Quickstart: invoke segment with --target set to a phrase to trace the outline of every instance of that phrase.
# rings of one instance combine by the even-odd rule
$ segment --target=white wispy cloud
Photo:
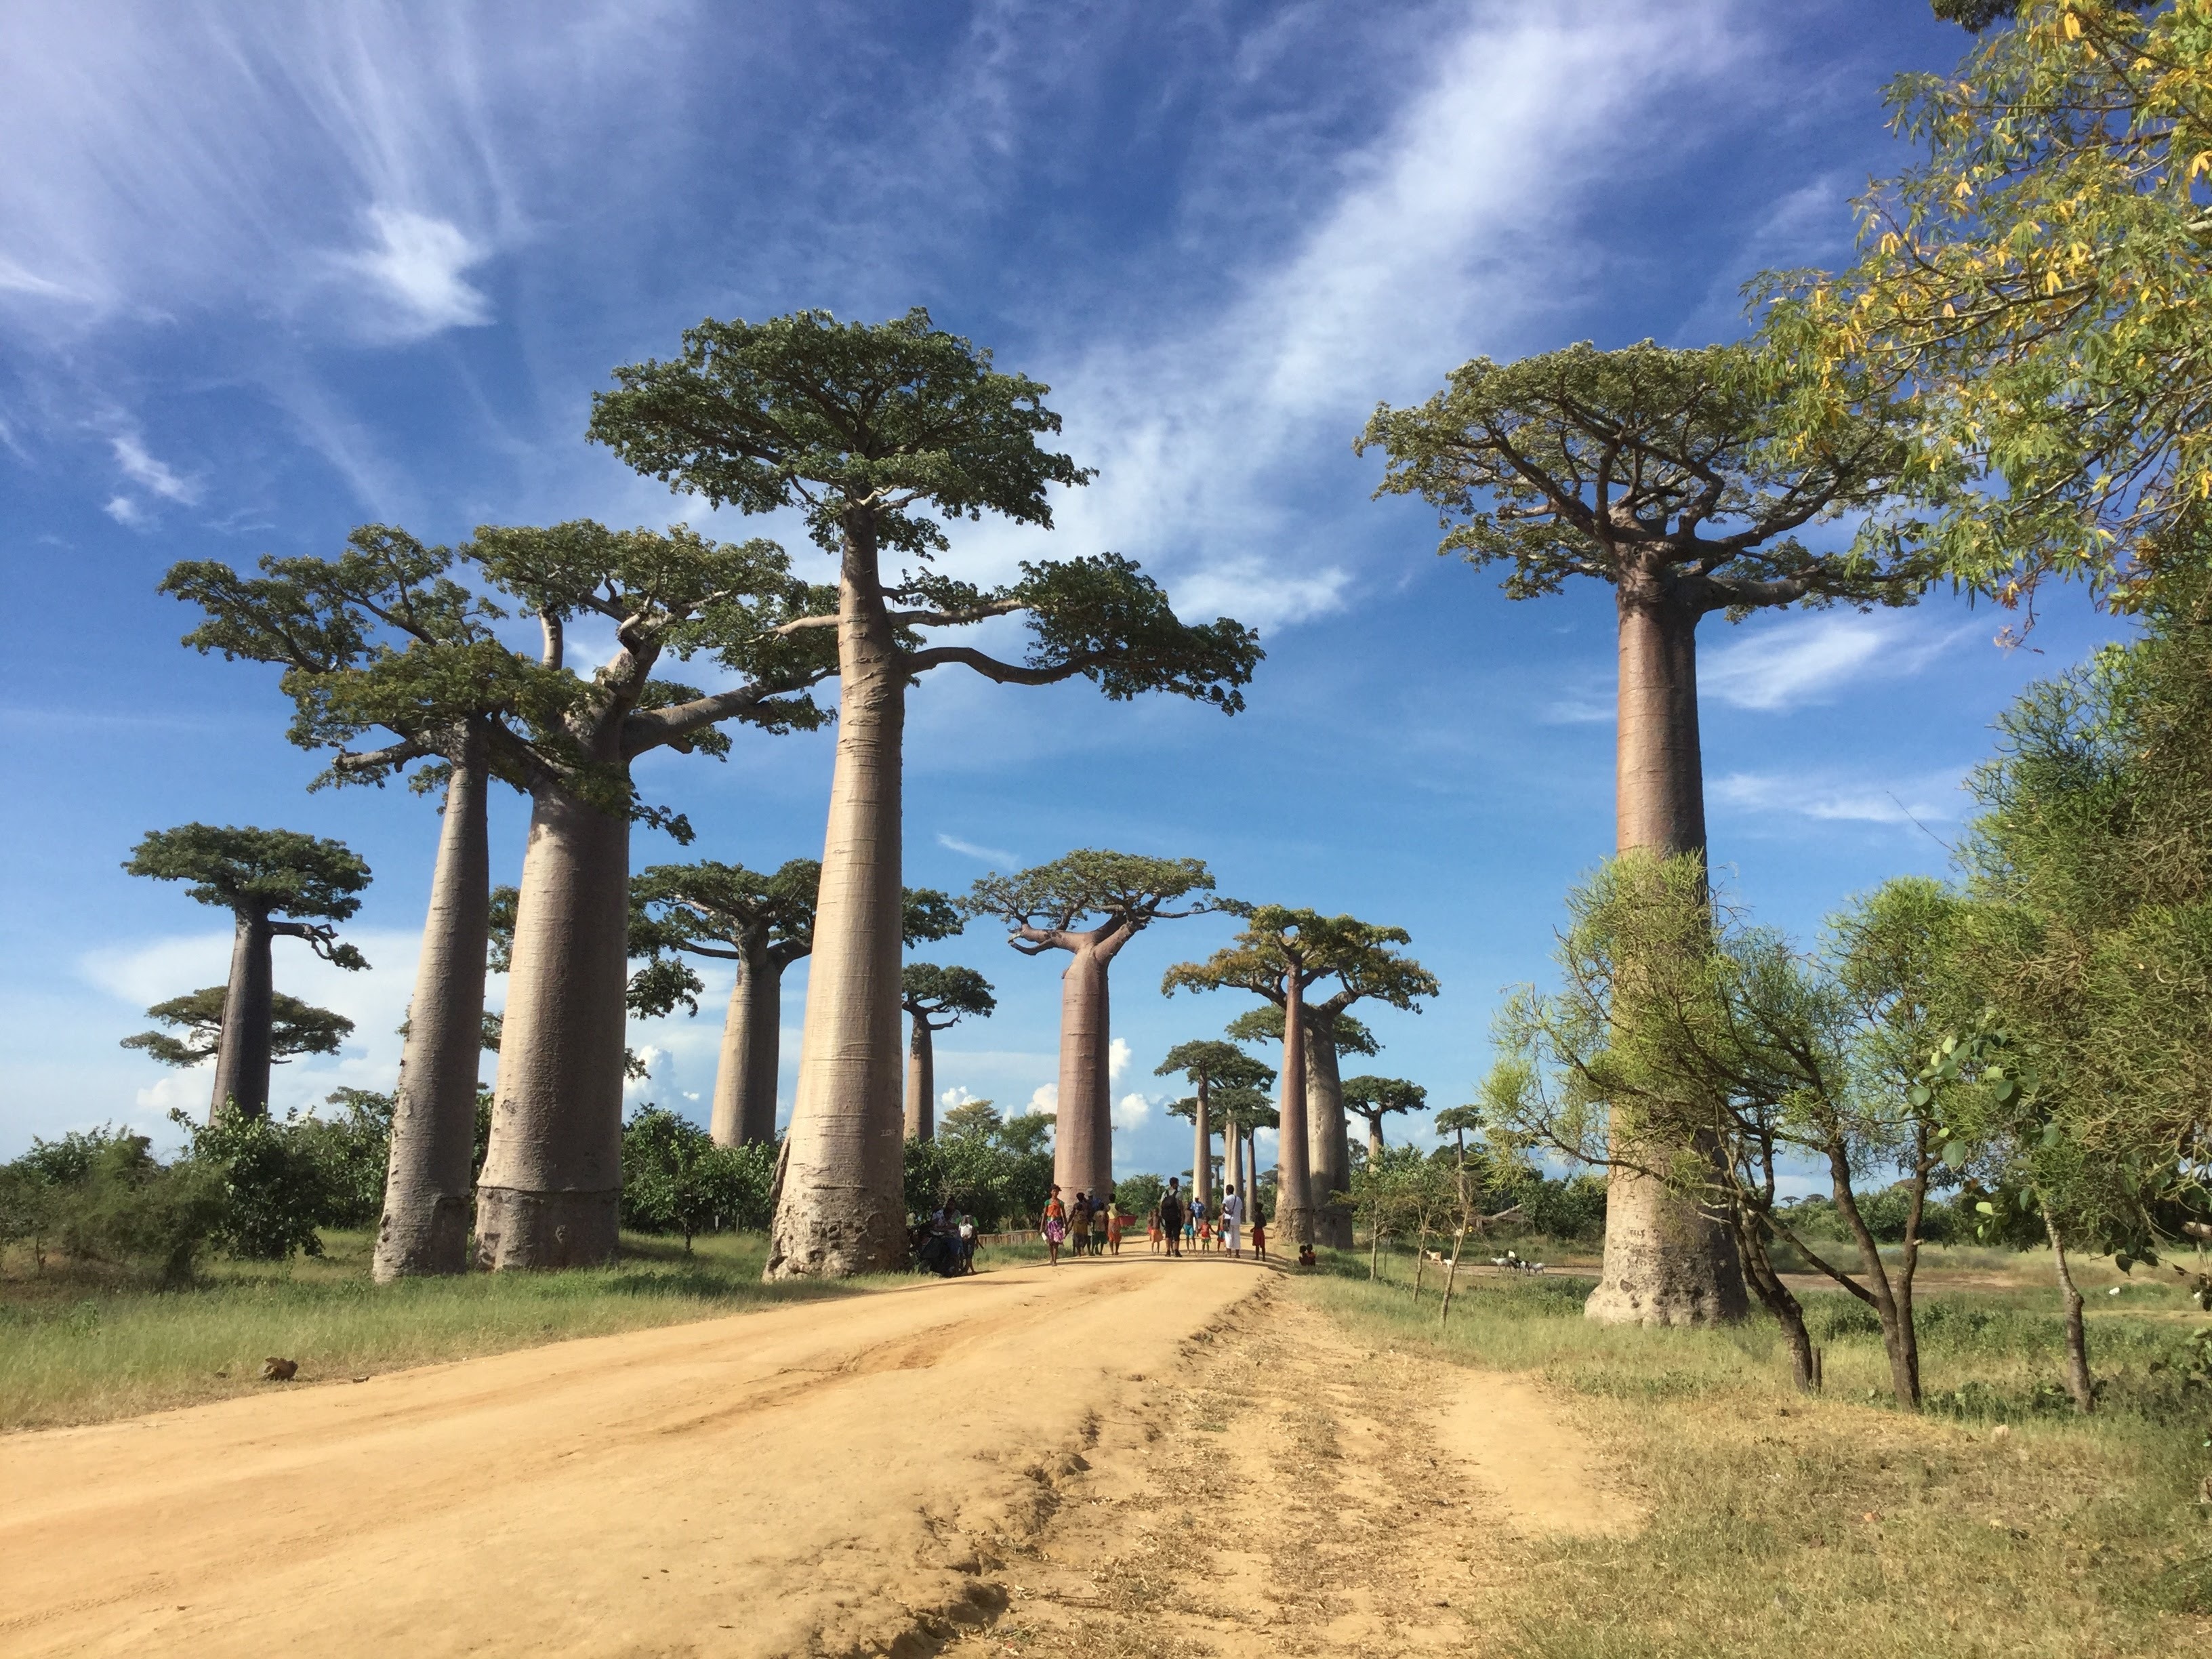
[[[996,865],[1011,866],[1019,863],[1017,855],[1006,850],[981,845],[941,832],[934,837],[938,844],[951,851]]]
[[[1750,813],[1788,815],[1820,820],[1894,824],[1956,822],[1966,805],[1960,788],[1962,770],[1955,769],[1893,780],[1839,777],[1826,773],[1733,772],[1710,782],[1710,797],[1720,805]]]
[[[144,528],[151,523],[150,518],[138,502],[128,495],[118,494],[110,498],[104,505],[102,511],[112,519],[128,528]]]
[[[448,220],[380,203],[368,208],[366,216],[374,238],[370,247],[331,256],[332,270],[359,279],[362,305],[357,325],[365,337],[381,342],[400,343],[418,339],[453,326],[479,326],[491,321],[491,304],[484,294],[465,279],[465,273],[484,262],[490,251]]]
[[[1831,700],[1848,684],[1866,680],[1904,678],[1918,673],[1976,630],[1906,611],[1779,616],[1705,653],[1699,669],[1700,690],[1735,707],[1759,712],[1776,712]]]
[[[176,503],[191,506],[200,499],[201,490],[197,481],[182,477],[165,463],[151,455],[137,436],[125,434],[114,436],[110,441],[116,462],[126,477],[159,496]]]

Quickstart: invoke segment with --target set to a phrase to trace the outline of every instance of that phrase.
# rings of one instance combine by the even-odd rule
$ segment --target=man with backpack
[[[1168,1246],[1168,1254],[1172,1258],[1181,1257],[1182,1231],[1184,1220],[1184,1206],[1177,1177],[1171,1177],[1159,1206],[1159,1214]]]

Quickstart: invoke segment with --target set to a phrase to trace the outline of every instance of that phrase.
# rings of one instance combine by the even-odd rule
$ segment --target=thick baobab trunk
[[[1669,594],[1625,580],[1620,588],[1617,767],[1617,849],[1704,854],[1706,846],[1698,716],[1694,611]],[[1585,1304],[1586,1316],[1605,1322],[1685,1326],[1741,1320],[1749,1312],[1741,1268],[1725,1228],[1662,1181],[1616,1163],[1608,1175],[1606,1238],[1601,1282]]]
[[[1316,1243],[1347,1249],[1353,1246],[1352,1214],[1349,1207],[1350,1170],[1348,1139],[1334,1023],[1310,1014],[1305,1045],[1308,1074],[1306,1091],[1308,1151],[1312,1194],[1316,1208]]]
[[[210,1113],[210,1121],[228,1100],[246,1117],[262,1117],[267,1115],[272,1054],[273,990],[272,927],[266,915],[240,911],[236,915],[233,957],[226,992]]]
[[[1281,1237],[1287,1247],[1315,1243],[1316,1231],[1311,1188],[1307,1119],[1306,1011],[1295,973],[1288,975],[1290,991],[1286,1000],[1279,1105],[1277,1217]]]
[[[1074,949],[1064,974],[1054,1176],[1066,1193],[1109,1194],[1113,1186],[1109,1074],[1110,1030],[1109,972],[1112,949],[1090,943]]]
[[[617,1252],[626,1009],[629,820],[598,811],[555,780],[537,786],[520,889],[489,1151],[477,1188],[477,1259],[494,1269],[563,1267],[608,1262]]]
[[[934,1074],[933,1029],[924,1015],[912,1014],[906,1081],[903,1128],[905,1139],[927,1141],[933,1139]]]
[[[1252,1197],[1246,1177],[1243,1131],[1233,1121],[1224,1127],[1224,1154],[1228,1160],[1227,1176],[1228,1184],[1244,1199],[1248,1217],[1251,1209]]]
[[[781,969],[763,951],[740,963],[726,1014],[710,1122],[712,1139],[720,1146],[771,1143],[775,1137],[775,1098],[780,1056]]]
[[[452,763],[428,916],[409,1018],[391,1135],[386,1190],[374,1260],[373,1276],[380,1284],[403,1277],[461,1273],[466,1269],[477,1087],[481,1058],[488,937],[489,878],[483,738],[477,732]]]
[[[787,1138],[786,1166],[764,1278],[841,1277],[895,1267],[906,1259],[901,1106],[902,771],[904,675],[875,576],[873,546],[848,539],[842,584],[840,651],[842,692],[793,1117]]]

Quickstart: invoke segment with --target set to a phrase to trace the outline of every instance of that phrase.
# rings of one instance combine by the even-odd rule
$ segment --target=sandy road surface
[[[125,1422],[0,1438],[0,1655],[313,1656],[553,1653],[618,1656],[931,1651],[957,1621],[988,1620],[1002,1605],[995,1552],[1042,1524],[1103,1418],[1139,1407],[1146,1385],[1130,1377],[1169,1370],[1184,1339],[1214,1324],[1267,1277],[1249,1263],[1127,1259],[1010,1271],[866,1297],[555,1346],[344,1383],[270,1394]]]

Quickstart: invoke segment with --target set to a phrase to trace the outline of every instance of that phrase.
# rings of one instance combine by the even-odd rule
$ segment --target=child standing
[[[1255,1257],[1257,1261],[1267,1259],[1265,1221],[1263,1214],[1255,1204],[1254,1208],[1251,1226],[1252,1243]]]

